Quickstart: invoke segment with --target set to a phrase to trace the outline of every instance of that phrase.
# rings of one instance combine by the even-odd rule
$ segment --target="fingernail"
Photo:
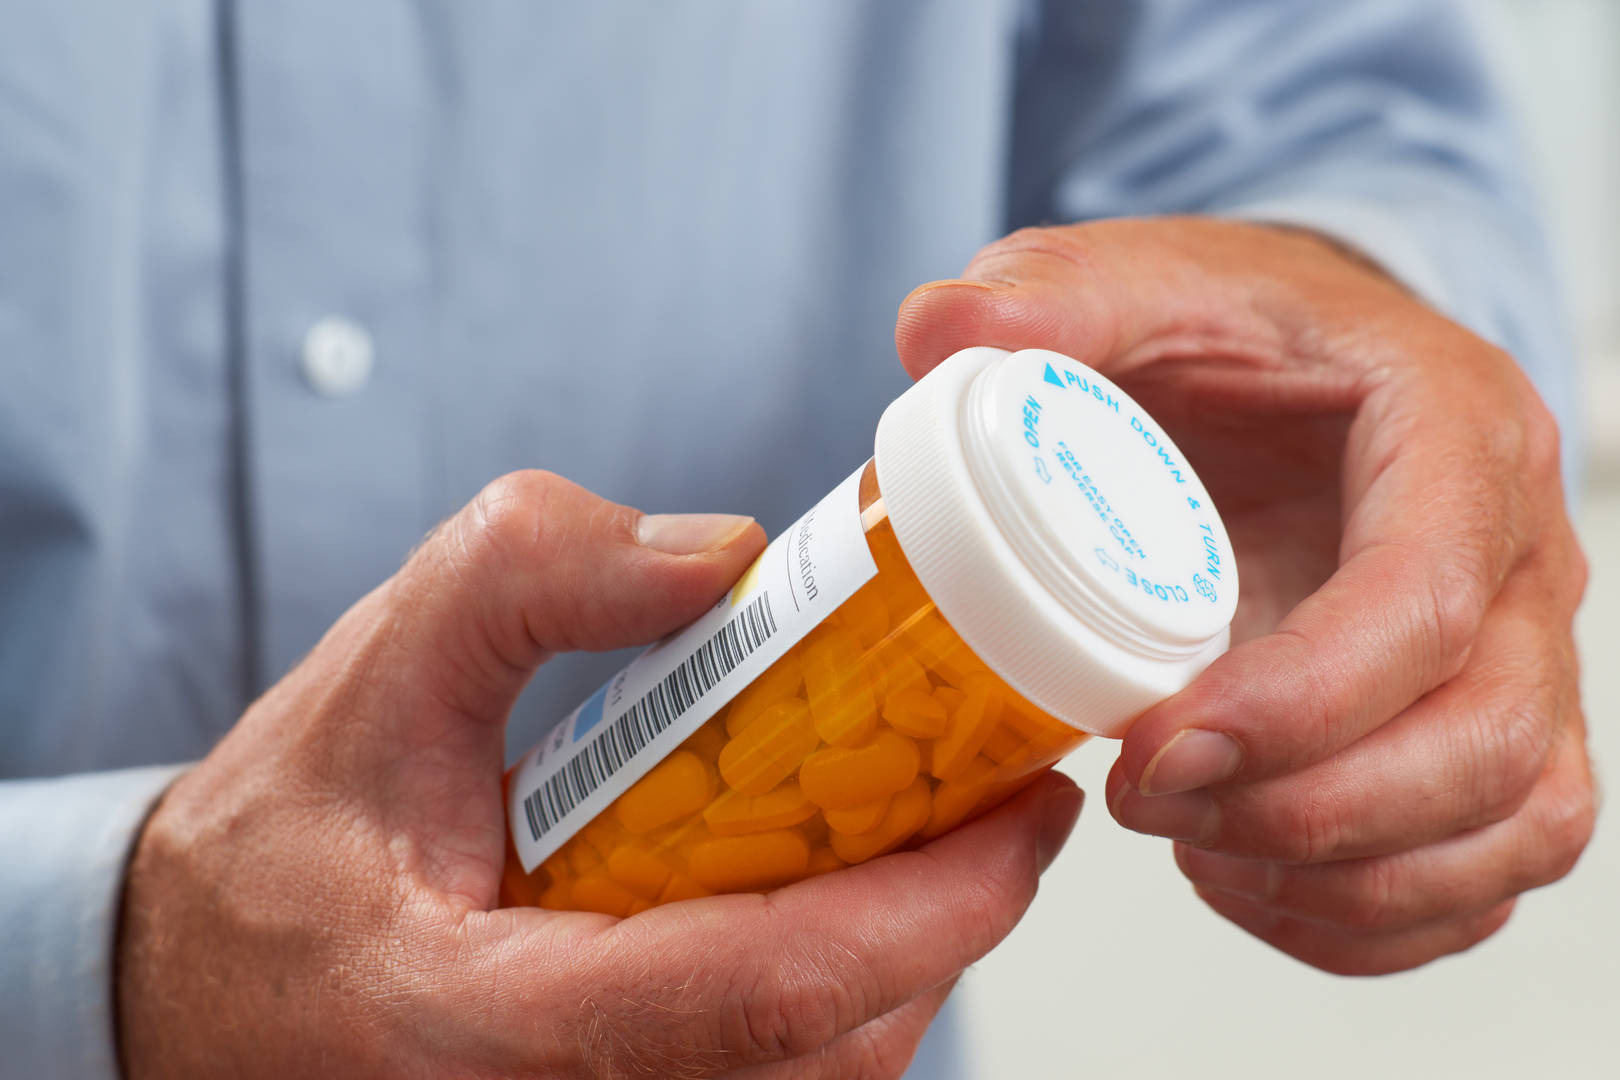
[[[907,298],[908,300],[926,293],[943,289],[966,288],[988,291],[994,291],[995,285],[985,281],[966,279],[940,279],[933,281],[927,282],[913,289]]]
[[[1187,729],[1178,733],[1154,755],[1144,770],[1138,787],[1143,795],[1159,796],[1191,790],[1224,780],[1236,774],[1243,762],[1243,750],[1235,740],[1223,733],[1198,729]]]
[[[714,552],[722,549],[739,536],[753,521],[752,517],[724,514],[656,514],[640,517],[635,529],[636,540],[642,546],[671,555],[690,555]]]
[[[1044,821],[1037,839],[1036,852],[1038,870],[1043,873],[1050,865],[1064,845],[1076,824],[1084,799],[1083,791],[1071,784],[1064,783],[1047,797]]]
[[[1219,809],[1210,795],[1201,790],[1148,797],[1126,784],[1115,797],[1111,811],[1120,824],[1131,830],[1183,841],[1199,847],[1206,847],[1214,842],[1220,827]]]
[[[900,308],[901,312],[914,301],[927,294],[945,289],[968,288],[986,291],[994,291],[996,286],[986,282],[962,279],[947,279],[928,282],[913,289],[902,301]]]
[[[1178,861],[1184,874],[1196,884],[1229,892],[1260,901],[1274,900],[1281,885],[1281,868],[1272,861],[1225,855],[1184,845],[1178,847]]]

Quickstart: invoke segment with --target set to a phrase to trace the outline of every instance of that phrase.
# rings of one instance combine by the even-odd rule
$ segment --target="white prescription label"
[[[771,543],[725,598],[702,617],[643,652],[561,722],[518,763],[509,790],[509,828],[525,872],[530,872],[695,732],[707,720],[877,573],[860,518],[858,487],[864,464]]]

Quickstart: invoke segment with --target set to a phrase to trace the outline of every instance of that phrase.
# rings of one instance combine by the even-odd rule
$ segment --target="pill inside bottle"
[[[956,354],[890,405],[879,425],[874,457],[774,542],[715,610],[645,653],[567,717],[507,773],[508,848],[501,902],[630,916],[656,905],[721,893],[770,890],[930,841],[998,805],[1092,735],[1120,737],[1137,715],[1185,685],[1225,649],[1238,588],[1231,546],[1209,496],[1168,435],[1111,380],[1057,353],[978,348]]]

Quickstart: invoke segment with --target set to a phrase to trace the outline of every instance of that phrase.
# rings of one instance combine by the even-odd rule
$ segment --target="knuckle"
[[[1243,777],[1248,781],[1285,772],[1323,759],[1357,737],[1356,708],[1350,692],[1335,676],[1332,663],[1324,663],[1325,648],[1313,635],[1297,627],[1282,627],[1269,636],[1264,659],[1256,663],[1213,666],[1184,694],[1189,715],[1229,713],[1244,717],[1250,729],[1265,735],[1247,740]]]
[[[1469,560],[1452,564],[1425,575],[1429,596],[1425,615],[1434,643],[1433,670],[1429,683],[1438,684],[1456,675],[1466,662],[1486,611],[1495,585],[1485,580],[1483,566],[1489,559]]]
[[[1517,377],[1510,374],[1507,380],[1493,379],[1477,386],[1472,405],[1469,425],[1480,458],[1500,468],[1516,469],[1528,459],[1534,430],[1537,425],[1534,406],[1520,391]],[[1486,346],[1499,373],[1517,372],[1517,364],[1510,354],[1495,346]]]
[[[941,953],[953,954],[962,964],[981,957],[1010,934],[1035,898],[1039,883],[1030,848],[1008,849],[997,852],[1001,857],[979,861],[971,869],[958,874],[952,888],[952,904],[935,940]],[[919,857],[933,858],[929,853],[913,853]]]
[[[1043,227],[1025,226],[979,249],[967,268],[967,274],[1011,281],[1050,274],[1065,276],[1077,275],[1088,281],[1104,279],[1093,245],[1088,239],[1085,227],[1071,226]]]
[[[817,1051],[856,1024],[863,1000],[869,1000],[871,979],[865,964],[860,964],[837,979],[828,974],[831,965],[789,960],[734,981],[721,1011],[722,1044],[749,1060],[772,1061],[797,1057]]]
[[[1508,898],[1485,910],[1470,916],[1456,916],[1445,925],[1445,931],[1430,944],[1430,959],[1465,951],[1496,934],[1506,923],[1516,908],[1517,898]]]
[[[1597,812],[1596,800],[1592,785],[1585,783],[1571,783],[1554,798],[1543,824],[1545,848],[1551,859],[1542,884],[1561,879],[1573,870],[1593,836]]]
[[[1053,254],[1060,246],[1066,253],[1069,248],[1079,246],[1074,239],[1071,231],[1037,226],[1024,226],[995,240],[981,248],[974,258],[975,263],[982,259],[995,259],[1007,256]]]
[[[486,485],[472,501],[463,517],[463,541],[469,548],[501,558],[523,560],[536,556],[546,543],[548,509],[567,482],[555,474],[538,470],[524,470],[504,475]]]
[[[812,1010],[797,1010],[789,1003],[795,995],[781,992],[779,987],[768,985],[753,988],[734,1002],[735,1023],[728,1025],[733,1033],[724,1045],[741,1053],[745,1060],[772,1061],[795,1056],[799,1041],[809,1029],[815,1027],[819,1018]]]
[[[1310,865],[1334,860],[1344,848],[1349,837],[1347,824],[1342,813],[1330,796],[1314,795],[1300,806],[1289,826],[1282,830],[1278,838],[1278,858],[1285,864]]]
[[[1344,928],[1357,931],[1373,931],[1388,928],[1399,923],[1403,912],[1401,900],[1401,875],[1394,860],[1374,860],[1363,867],[1354,886],[1349,892],[1336,920]]]
[[[976,874],[964,875],[958,891],[959,903],[955,906],[956,922],[950,928],[952,940],[968,946],[970,951],[979,947],[990,948],[1012,930],[1032,901],[1037,891],[1039,878],[1027,849],[1004,852],[1005,859],[978,865]]]
[[[1550,585],[1550,592],[1541,599],[1541,608],[1549,614],[1556,614],[1559,620],[1558,630],[1561,636],[1568,636],[1570,623],[1565,621],[1578,609],[1590,583],[1591,563],[1566,515],[1561,516],[1544,538],[1535,558],[1534,567]]]
[[[1540,480],[1555,480],[1561,476],[1561,432],[1556,419],[1538,395],[1531,395],[1523,399],[1522,435],[1523,461],[1527,474]]]
[[[1355,705],[1344,698],[1320,659],[1321,649],[1298,632],[1290,632],[1283,637],[1293,647],[1278,656],[1284,662],[1274,685],[1290,687],[1296,695],[1291,698],[1277,698],[1269,702],[1267,731],[1275,733],[1297,730],[1305,734],[1305,740],[1286,761],[1289,766],[1300,766],[1331,754],[1356,737]],[[1283,672],[1293,672],[1291,678]]]
[[[1591,569],[1590,562],[1583,548],[1572,537],[1565,563],[1568,569],[1574,599],[1576,606],[1585,594],[1591,580]]]
[[[1480,718],[1471,770],[1476,804],[1487,821],[1499,821],[1519,809],[1542,775],[1556,735],[1558,688],[1551,677],[1544,674],[1531,686],[1510,697],[1497,710]]]

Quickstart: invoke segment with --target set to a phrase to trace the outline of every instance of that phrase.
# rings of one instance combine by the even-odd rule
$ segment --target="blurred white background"
[[[1556,251],[1561,260],[1568,301],[1586,378],[1586,426],[1588,460],[1598,481],[1620,482],[1620,351],[1620,187],[1620,4],[1612,0],[1463,0],[1475,14],[1480,33],[1514,102]]]
[[[1526,896],[1504,931],[1470,952],[1397,976],[1353,981],[1316,972],[1250,938],[1206,910],[1174,868],[1166,843],[1127,833],[1113,823],[1100,799],[1114,744],[1083,747],[1065,767],[1094,798],[1026,920],[1008,941],[962,980],[976,1077],[1174,1077],[1451,1078],[1620,1078],[1620,844],[1606,819],[1578,869],[1561,884]],[[1465,0],[1515,102],[1561,263],[1584,372],[1588,468],[1579,524],[1594,574],[1578,628],[1585,670],[1584,697],[1598,766],[1619,759],[1620,666],[1610,659],[1620,638],[1620,0]]]

